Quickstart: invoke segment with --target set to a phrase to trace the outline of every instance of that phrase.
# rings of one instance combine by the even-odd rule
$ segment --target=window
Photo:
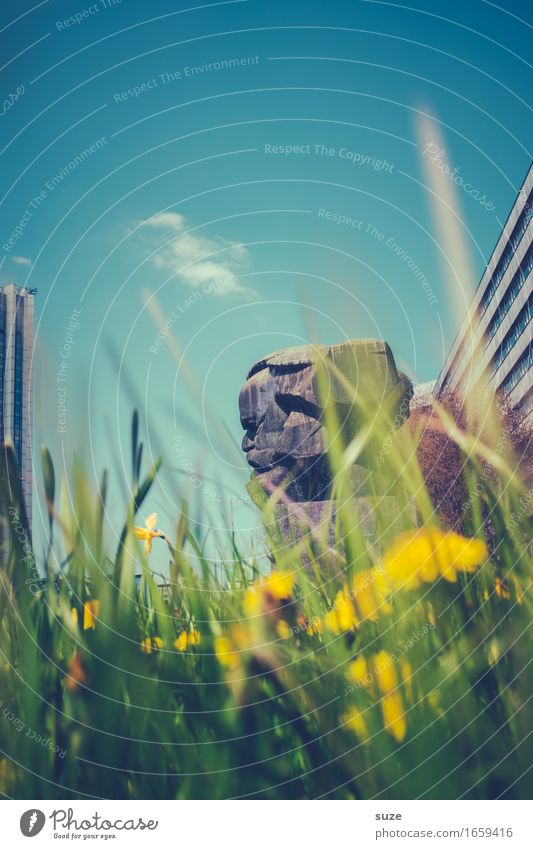
[[[490,322],[487,329],[487,337],[489,341],[493,338],[508,311],[518,295],[533,268],[533,245],[531,245],[526,254],[520,266],[514,276],[498,308]]]
[[[502,383],[500,384],[499,389],[503,389],[506,393],[510,393],[524,375],[533,365],[533,342],[530,342],[527,348]]]
[[[533,294],[532,294],[518,315],[512,327],[508,332],[492,358],[492,367],[491,376],[495,374],[526,328],[533,317]]]
[[[482,297],[479,308],[480,317],[484,314],[489,305],[524,234],[533,215],[533,191],[529,196],[527,201],[509,239],[508,244],[501,256],[492,275],[491,279]]]

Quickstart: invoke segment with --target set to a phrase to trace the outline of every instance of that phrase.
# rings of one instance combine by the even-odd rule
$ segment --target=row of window
[[[486,311],[524,234],[533,215],[533,191],[532,191],[519,217],[506,247],[496,267],[481,299],[476,318],[478,322]],[[512,283],[508,290],[509,298],[503,300],[497,314],[492,320],[489,326],[488,337],[489,341],[493,337],[503,318],[516,296],[533,265],[533,254],[530,248],[513,280],[513,284],[520,278],[520,284],[517,289],[512,289]],[[465,352],[465,347],[467,343],[465,338],[459,347],[449,368],[441,387],[441,392],[446,387],[450,376],[454,374]],[[476,353],[481,353],[481,349],[477,349]]]
[[[506,393],[510,393],[524,375],[533,365],[533,342],[530,342],[528,346],[517,362],[502,383],[500,384],[499,389],[503,389]]]
[[[533,294],[531,294],[528,299],[525,305],[521,310],[511,328],[507,333],[492,359],[491,364],[491,377],[493,376],[516,343],[526,328],[533,317]]]
[[[490,281],[483,294],[479,307],[480,317],[484,314],[498,287],[520,242],[522,237],[526,230],[530,221],[533,217],[533,191],[529,196],[524,208],[521,213],[509,239],[508,243],[497,264]]]
[[[486,335],[489,341],[493,338],[510,308],[512,304],[516,299],[533,268],[533,243],[526,253],[517,271],[513,277],[508,288],[488,326]]]

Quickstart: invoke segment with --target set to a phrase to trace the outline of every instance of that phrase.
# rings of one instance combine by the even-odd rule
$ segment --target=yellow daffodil
[[[256,588],[255,587],[247,589],[244,597],[243,608],[244,612],[247,617],[252,617],[258,615],[261,611],[261,592]]]
[[[323,624],[321,620],[318,616],[314,616],[311,620],[306,621],[306,633],[310,636],[321,635],[323,632]]]
[[[100,604],[99,600],[95,599],[84,602],[83,621],[83,626],[84,630],[93,629],[96,627],[96,620],[98,617],[100,608]]]
[[[180,632],[174,643],[175,648],[181,652],[185,652],[189,646],[194,646],[200,644],[200,633],[195,627],[193,630]]]
[[[153,651],[157,651],[163,647],[163,640],[158,636],[156,636],[151,638],[149,637],[144,638],[141,642],[141,651],[150,655]]]
[[[403,703],[400,695],[397,691],[383,697],[381,704],[384,726],[389,733],[391,734],[398,743],[402,742],[406,734],[406,721],[403,709]]]
[[[362,713],[357,708],[351,708],[342,718],[342,720],[348,729],[354,732],[360,741],[363,742],[368,739],[368,730]]]
[[[393,658],[387,651],[383,650],[375,655],[373,661],[373,670],[380,690],[385,696],[397,688],[398,681]]]
[[[272,616],[276,616],[281,606],[290,602],[294,585],[294,573],[278,570],[274,570],[270,575],[260,578],[247,588],[244,598],[243,606],[244,614],[251,618],[263,613]]]
[[[390,613],[392,609],[387,599],[389,591],[387,582],[384,573],[378,569],[373,569],[369,570],[362,570],[355,575],[353,582],[353,596],[362,620],[366,620],[375,621],[380,613]]]
[[[372,680],[365,657],[361,654],[352,661],[350,663],[348,667],[347,674],[348,679],[354,683],[356,683],[364,687],[368,687]]]
[[[280,638],[285,640],[290,638],[291,634],[291,629],[289,625],[286,620],[282,619],[277,622],[276,626],[276,630]]]
[[[267,592],[276,599],[280,601],[291,597],[294,584],[294,574],[290,572],[275,570],[264,580],[264,587]]]
[[[157,513],[152,513],[146,520],[145,527],[134,526],[133,531],[136,537],[141,540],[144,540],[145,544],[145,553],[148,554],[151,552],[153,539],[158,538],[166,538],[166,535],[155,527],[157,520]]]
[[[359,619],[350,596],[345,586],[344,590],[338,592],[335,599],[332,609],[328,612],[324,618],[324,626],[337,635],[357,627],[359,623]]]
[[[456,582],[458,571],[469,572],[475,571],[488,556],[487,546],[482,540],[466,538],[454,532],[422,529],[422,530],[405,532],[398,537],[386,552],[383,561],[384,570],[394,586],[399,588],[414,589],[424,582],[433,582],[440,576],[451,582]]]
[[[174,643],[175,648],[184,653],[187,649],[187,631],[182,631],[178,636]]]
[[[224,636],[215,638],[214,642],[215,652],[220,664],[225,667],[231,670],[234,670],[238,668],[240,664],[240,657],[239,652],[234,649],[232,644],[228,637]]]

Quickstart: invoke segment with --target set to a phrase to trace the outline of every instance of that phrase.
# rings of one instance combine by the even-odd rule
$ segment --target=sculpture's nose
[[[247,453],[248,452],[255,446],[254,440],[250,439],[249,435],[247,434],[243,437],[241,445],[243,452]]]

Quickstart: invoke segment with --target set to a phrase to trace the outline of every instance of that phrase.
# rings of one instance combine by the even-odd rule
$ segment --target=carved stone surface
[[[327,404],[335,413],[344,446],[385,410],[387,419],[398,426],[409,416],[409,401],[413,393],[411,380],[397,370],[390,347],[382,340],[349,340],[334,346],[307,346],[284,349],[261,359],[251,369],[239,397],[241,423],[246,432],[242,442],[242,448],[261,488],[268,496],[283,493],[278,512],[282,529],[287,536],[292,527],[317,526],[325,516],[331,517],[332,476],[327,455],[324,408]],[[377,465],[378,446],[369,441],[352,470],[352,490],[359,500],[363,528],[371,535],[373,525],[369,518],[376,497],[387,498],[394,496],[394,485],[386,457]]]

